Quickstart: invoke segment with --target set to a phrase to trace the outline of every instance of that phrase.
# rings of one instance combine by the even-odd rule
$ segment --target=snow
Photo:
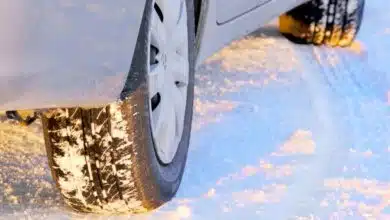
[[[348,4],[347,9],[348,13],[353,13],[358,7],[359,6],[357,1],[349,1]]]
[[[378,0],[372,0],[367,3],[365,20],[356,43],[349,48],[339,49],[294,45],[279,35],[272,24],[244,39],[233,43],[208,60],[197,73],[194,127],[186,172],[177,197],[162,208],[149,214],[111,217],[78,214],[71,211],[63,204],[52,180],[47,164],[40,126],[37,122],[30,128],[19,127],[8,123],[0,125],[0,219],[94,219],[390,219],[390,181],[388,160],[390,152],[390,116],[389,107],[390,69],[388,65],[388,49],[390,45],[390,5]],[[115,136],[127,135],[119,132]]]

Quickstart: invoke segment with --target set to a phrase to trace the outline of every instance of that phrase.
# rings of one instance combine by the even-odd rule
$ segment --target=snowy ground
[[[357,42],[349,49],[314,48],[310,46],[293,45],[279,35],[274,26],[264,28],[250,36],[234,43],[210,59],[197,73],[196,109],[193,136],[187,168],[180,191],[174,200],[156,212],[142,216],[112,217],[108,219],[318,219],[390,219],[390,107],[390,70],[388,66],[390,50],[390,5],[379,0],[369,0],[367,4],[365,21]],[[47,164],[39,123],[27,129],[7,124],[0,124],[0,219],[94,219],[107,219],[109,217],[82,216],[65,209],[53,184]]]

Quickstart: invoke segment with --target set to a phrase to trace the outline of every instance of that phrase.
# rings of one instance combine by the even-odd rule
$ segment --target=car
[[[0,109],[10,118],[26,125],[41,117],[49,165],[55,182],[65,202],[76,211],[90,213],[141,213],[156,209],[172,199],[178,190],[185,168],[190,139],[194,94],[194,76],[196,67],[220,49],[234,40],[247,35],[273,19],[279,17],[279,29],[282,35],[294,43],[344,47],[351,45],[359,31],[364,13],[365,0],[142,0],[86,1],[6,0],[0,2],[0,27],[2,31],[0,38]]]

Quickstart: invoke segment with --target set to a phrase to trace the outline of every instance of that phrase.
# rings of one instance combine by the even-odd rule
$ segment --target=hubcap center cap
[[[161,57],[161,61],[165,71],[166,69],[167,71],[167,61],[168,63],[167,58],[167,54],[165,53],[163,53]]]

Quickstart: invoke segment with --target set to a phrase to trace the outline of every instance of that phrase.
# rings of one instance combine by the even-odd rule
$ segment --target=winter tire
[[[279,20],[280,32],[288,39],[295,43],[336,46],[349,46],[354,40],[360,28],[363,18],[364,6],[365,0],[313,0],[288,12],[280,17]]]
[[[157,0],[148,1],[143,20],[131,68],[136,67],[138,71],[130,70],[129,80],[134,79],[133,73],[140,82],[138,86],[130,91],[125,91],[122,99],[105,107],[97,108],[76,108],[54,109],[42,118],[47,152],[53,177],[66,203],[77,211],[97,213],[139,213],[154,209],[169,201],[175,194],[179,187],[185,166],[189,143],[192,117],[194,80],[194,40],[195,36],[193,0]]]

